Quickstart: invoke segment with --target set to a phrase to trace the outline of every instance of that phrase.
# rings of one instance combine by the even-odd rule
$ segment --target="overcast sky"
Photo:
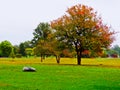
[[[97,11],[100,16],[101,14],[104,23],[112,26],[113,29],[117,32],[119,32],[120,26],[120,0],[0,0],[0,42],[6,40],[10,41],[13,45],[18,44],[25,41],[30,40],[33,38],[33,34],[34,30],[40,22],[49,22],[60,17],[65,14],[65,11],[70,7],[77,4],[82,4],[93,7],[95,11]],[[120,37],[120,33],[119,33],[115,35],[116,39],[116,41],[111,45],[120,45],[120,40],[119,42]]]

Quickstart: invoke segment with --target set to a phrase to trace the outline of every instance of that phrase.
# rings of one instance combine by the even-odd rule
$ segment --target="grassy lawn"
[[[39,58],[34,59],[32,58],[28,59],[24,58],[21,59],[16,59],[12,60],[8,59],[0,59],[0,90],[120,90],[120,68],[112,67],[102,67],[105,66],[111,66],[111,65],[119,67],[120,65],[120,61],[117,59],[113,60],[113,59],[106,60],[106,59],[83,59],[82,62],[83,65],[81,66],[76,65],[76,59],[69,59],[65,58],[61,60],[61,64],[59,65],[57,65],[54,58],[50,58],[46,59],[42,64],[39,59]],[[22,72],[22,68],[25,66],[31,66],[35,68],[36,68],[37,71],[35,72]],[[101,65],[99,67],[99,64],[103,64]]]

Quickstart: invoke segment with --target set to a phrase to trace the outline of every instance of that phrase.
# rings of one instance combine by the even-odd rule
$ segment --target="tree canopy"
[[[113,36],[114,32],[109,30],[111,30],[111,28],[107,26],[107,25],[103,23],[102,18],[97,16],[97,12],[94,11],[93,8],[83,5],[79,5],[81,4],[73,6],[70,8],[68,8],[67,13],[61,17],[56,20],[53,20],[51,23],[51,27],[56,30],[55,33],[57,38],[62,41],[72,45],[75,49],[77,54],[78,65],[82,64],[81,63],[81,55],[84,50],[90,50],[96,52],[101,52],[103,47],[105,48],[109,47],[112,42],[113,42],[114,38]]]
[[[51,29],[49,24],[47,23],[41,22],[43,23],[40,23],[34,31],[33,34],[34,36],[32,40],[32,44],[37,44],[39,40],[41,40],[42,38],[42,40],[47,38],[48,34],[50,33],[50,29]]]

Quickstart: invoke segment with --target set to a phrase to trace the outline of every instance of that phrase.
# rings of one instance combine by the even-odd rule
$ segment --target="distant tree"
[[[107,50],[106,51],[107,55],[110,57],[116,57],[120,56],[120,47],[117,45],[116,45],[111,48]]]
[[[19,48],[19,54],[23,55],[21,56],[26,56],[24,43],[20,43]]]
[[[116,45],[111,49],[117,52],[120,57],[120,47],[117,45]]]
[[[2,57],[9,57],[9,55],[12,49],[12,45],[9,41],[5,40],[6,41],[2,41],[0,45],[0,52]]]
[[[31,41],[27,41],[20,43],[21,44],[17,47],[16,45],[15,50],[18,50],[19,51],[18,54],[22,54],[20,55],[25,56],[27,55],[26,50],[28,48],[33,48]]]
[[[107,52],[108,57],[118,57],[119,53],[116,51],[112,49],[108,49]]]
[[[70,44],[74,47],[77,54],[77,64],[79,65],[81,64],[81,60],[82,52],[85,50],[89,50],[97,53],[98,52],[102,52],[102,48],[108,48],[113,41],[114,40],[113,35],[115,33],[110,31],[111,28],[109,27],[105,24],[103,24],[101,17],[98,17],[96,12],[93,11],[93,8],[83,5],[76,5],[69,8],[68,7],[67,14],[59,18],[58,19],[51,22],[51,27],[55,30],[56,37],[57,39],[62,41],[66,43],[66,41],[68,45]]]

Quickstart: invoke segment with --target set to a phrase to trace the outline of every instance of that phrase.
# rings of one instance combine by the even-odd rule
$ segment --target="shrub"
[[[18,58],[21,58],[23,56],[20,54],[16,54],[17,59]]]

